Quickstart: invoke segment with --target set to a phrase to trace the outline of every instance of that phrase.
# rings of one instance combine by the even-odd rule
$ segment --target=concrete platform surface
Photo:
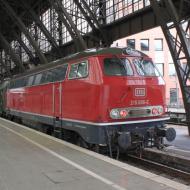
[[[190,190],[190,187],[154,174],[118,161],[109,158],[99,154],[95,153],[41,133],[3,119],[0,119],[0,190],[125,190],[186,190]]]

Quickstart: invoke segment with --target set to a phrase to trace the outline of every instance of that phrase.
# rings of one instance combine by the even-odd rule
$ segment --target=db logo
[[[134,93],[136,97],[142,97],[146,96],[146,89],[144,88],[135,88],[135,93]]]

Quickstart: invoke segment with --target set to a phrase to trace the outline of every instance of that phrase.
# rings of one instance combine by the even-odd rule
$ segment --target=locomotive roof
[[[127,47],[123,48],[119,47],[112,47],[108,48],[102,48],[94,49],[96,48],[91,49],[87,49],[87,50],[70,55],[63,58],[58,59],[47,64],[38,66],[24,73],[17,75],[15,75],[12,79],[20,78],[21,77],[34,74],[47,69],[55,67],[73,60],[87,57],[92,56],[111,54],[112,55],[124,55],[140,57],[147,57],[147,55],[141,52]]]

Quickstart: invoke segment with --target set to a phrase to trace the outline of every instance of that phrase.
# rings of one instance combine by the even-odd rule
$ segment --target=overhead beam
[[[120,38],[125,37],[131,35],[133,35],[142,31],[148,30],[155,27],[159,26],[158,20],[156,18],[151,7],[147,7],[144,11],[139,11],[130,16],[127,16],[112,23],[111,23],[108,25],[103,26],[104,29],[109,32],[111,40],[113,40],[114,41],[119,39]],[[61,45],[60,48],[62,52],[62,55],[63,57],[73,53],[76,53],[76,44],[74,40],[73,40],[69,42]],[[85,35],[83,37],[85,41],[88,41],[89,37],[89,35],[93,35],[92,31],[91,33],[88,33]],[[89,45],[88,43],[88,48],[98,47],[97,44],[91,43]],[[147,20],[149,21],[147,24]]]
[[[18,34],[17,35],[16,31],[13,31],[13,34],[20,45],[24,50],[29,57],[31,61],[35,62],[35,58],[31,51],[29,49]]]
[[[1,67],[5,69],[6,72],[8,77],[11,77],[11,73],[9,68],[8,70],[8,68],[4,62],[1,56],[0,59]],[[1,74],[2,74],[2,73],[1,72]]]
[[[119,19],[104,26],[104,29],[109,32],[110,37],[112,41],[115,41],[121,38],[128,36],[144,31],[151,29],[155,27],[159,26],[158,20],[154,14],[154,13],[151,7],[150,6],[143,9]]]
[[[35,50],[40,60],[41,64],[46,64],[47,62],[47,61],[44,55],[41,51],[37,44],[31,35],[21,19],[19,18],[13,9],[8,3],[6,0],[0,0],[0,1],[7,13],[14,22],[15,20],[15,22],[19,28],[25,35]]]
[[[67,11],[64,7],[61,0],[49,0],[49,2],[56,11],[59,16],[60,19],[63,23],[67,29],[75,43],[78,50],[78,51],[87,49],[87,46],[82,36],[78,30],[77,27],[72,20],[71,16],[67,13]]]
[[[109,39],[107,31],[104,30],[98,20],[97,17],[90,8],[86,1],[82,0],[78,1],[80,0],[74,0],[75,3],[86,20],[92,29],[94,35],[92,36],[96,35],[98,40],[96,41],[99,41],[99,45],[102,46],[110,46],[111,42]],[[91,39],[94,40],[94,38]]]
[[[43,23],[39,18],[38,16],[29,4],[26,3],[25,0],[22,0],[21,3],[21,4],[23,7],[24,8],[29,12],[34,20],[34,21],[36,24],[40,29],[47,39],[52,46],[53,47],[54,47],[58,55],[61,56],[61,53],[58,45],[54,38],[53,38],[51,34],[47,29]]]
[[[2,45],[3,46],[6,53],[10,55],[13,61],[18,68],[19,68],[20,72],[24,72],[25,70],[25,69],[19,57],[14,51],[7,40],[6,39],[0,31],[0,41]]]

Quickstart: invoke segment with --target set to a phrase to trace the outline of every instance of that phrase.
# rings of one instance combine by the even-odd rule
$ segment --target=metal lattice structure
[[[18,73],[24,71],[34,65],[41,64],[45,64],[50,61],[91,47],[104,47],[109,46],[114,41],[120,38],[140,32],[154,27],[160,25],[164,33],[173,57],[181,88],[188,120],[190,134],[190,83],[189,79],[190,69],[190,49],[189,45],[190,19],[190,0],[40,0],[36,1],[32,0],[0,0],[0,80]]]
[[[183,13],[185,13],[190,5],[190,1],[183,0],[179,1],[178,0],[178,5],[179,9],[176,8],[176,6],[175,2],[171,0],[163,1],[159,1],[151,0],[151,4],[156,14],[159,18],[160,24],[161,26],[169,47],[170,51],[172,55],[175,67],[178,77],[180,85],[182,92],[186,113],[189,132],[190,135],[190,32],[190,17]]]
[[[12,47],[13,50],[11,56],[10,53],[10,47],[2,56],[10,56],[9,70],[13,73],[24,71],[24,68],[27,68],[28,64],[42,64],[66,55],[72,53],[91,47],[108,46],[115,40],[109,33],[109,27],[117,21],[150,5],[148,0],[87,0],[89,1],[81,0],[54,0],[40,1],[36,2],[32,0],[28,2],[21,0],[16,1],[10,0],[0,0],[1,4],[0,8],[2,15],[6,15],[6,19],[2,20],[0,23],[2,34],[7,40],[8,43],[14,44],[18,44],[19,48]],[[2,64],[2,78],[7,74],[8,74]],[[73,44],[73,45],[64,51],[64,47],[69,44]],[[16,62],[12,60],[16,56],[19,58]],[[1,52],[8,48],[0,47]],[[4,24],[8,22],[13,24]],[[19,55],[13,55],[14,52]]]

